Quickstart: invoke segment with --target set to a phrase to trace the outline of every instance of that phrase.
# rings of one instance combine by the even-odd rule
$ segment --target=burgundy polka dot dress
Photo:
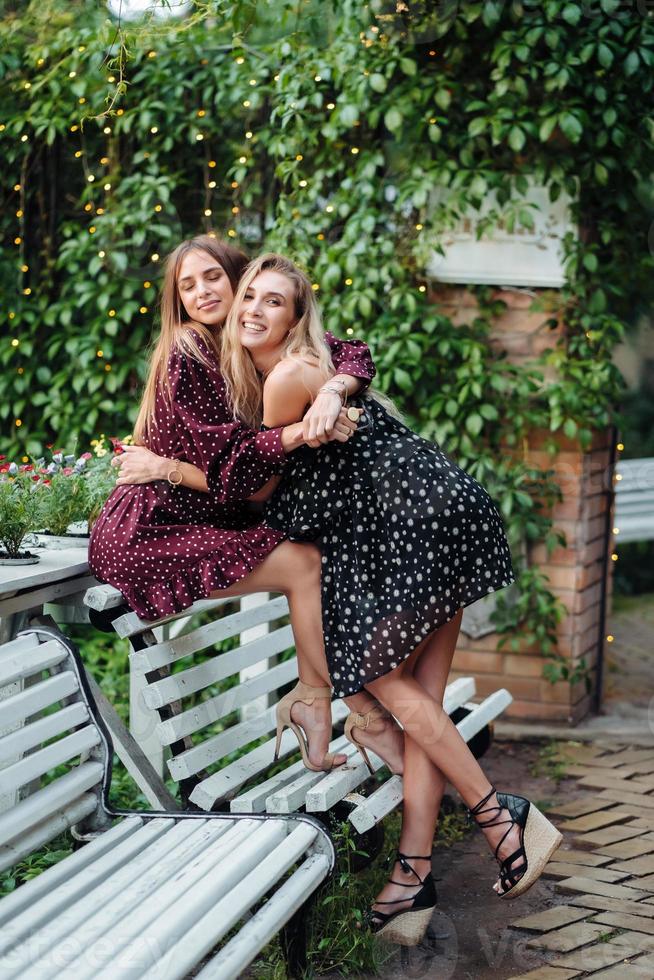
[[[162,481],[116,487],[105,504],[90,536],[89,566],[96,578],[119,589],[138,616],[150,620],[178,612],[214,591],[231,586],[252,572],[286,536],[283,531],[272,529],[242,503],[283,468],[287,458],[281,443],[281,427],[256,432],[235,421],[226,401],[225,386],[213,354],[199,337],[197,343],[213,367],[209,368],[176,349],[167,364],[172,392],[172,405],[158,392],[155,409],[155,423],[148,446],[156,454],[189,462],[201,468],[207,477],[208,494]],[[370,381],[376,372],[366,345],[358,340],[346,342],[327,335],[336,371]]]

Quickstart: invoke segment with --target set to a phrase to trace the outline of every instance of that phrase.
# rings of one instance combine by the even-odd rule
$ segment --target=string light
[[[613,553],[611,556],[611,558],[613,561],[617,561],[618,559],[618,555],[617,553]]]
[[[204,216],[206,217],[210,217],[212,213],[211,209],[208,208],[204,210]]]
[[[144,314],[148,312],[148,308],[146,306],[142,306],[139,308],[139,312],[142,314]]]
[[[19,417],[18,419],[15,419],[15,425],[16,427],[20,427],[22,425],[22,421]]]
[[[111,127],[107,126],[106,125],[103,129],[103,133],[107,135],[111,133]]]
[[[357,147],[352,147],[351,149],[351,153],[355,155],[359,153],[359,148]]]
[[[16,211],[16,216],[17,218],[21,218],[23,215],[23,211],[20,209]]]
[[[146,280],[146,281],[143,282],[143,285],[146,289],[151,287],[151,282]]]
[[[241,56],[240,56],[235,59],[236,63],[236,64],[240,65],[244,63],[245,59]]]
[[[620,533],[620,529],[616,527],[615,526],[612,530],[614,535],[618,535]]]
[[[211,168],[215,168],[216,166],[216,161],[214,160],[210,160],[208,163],[208,167]]]
[[[29,270],[29,266],[27,264],[23,264],[21,267],[21,272],[25,273],[26,272]]]
[[[208,187],[212,189],[216,187],[216,182],[217,181],[213,180],[208,182]]]
[[[420,223],[419,223],[415,225],[415,227],[417,231],[421,231],[423,229],[423,225]]]
[[[306,187],[307,185],[307,181],[305,180],[300,180],[299,182],[299,186],[302,187]]]
[[[73,70],[74,71],[70,71],[68,77],[72,79],[73,78],[75,78],[77,73]]]
[[[82,156],[82,152],[81,150],[77,150],[74,155],[76,159]]]
[[[251,79],[250,78],[249,83],[252,86],[256,86],[257,82],[257,80],[255,79]]]
[[[103,165],[105,165],[109,163],[109,158],[105,156],[103,156],[100,160],[100,164]]]
[[[108,312],[108,316],[110,317],[114,317],[116,316],[116,312],[114,309],[110,309]]]
[[[30,295],[31,293],[31,288],[29,287],[27,287],[23,289],[23,294],[26,295]]]
[[[328,104],[327,102],[326,108],[329,110],[333,110],[335,107],[335,103],[333,102],[329,102]]]
[[[157,212],[161,212],[162,208],[162,205],[160,204],[156,204],[154,207],[154,211]]]
[[[15,318],[15,313],[12,311],[10,311],[9,314],[9,319],[12,320]]]
[[[315,291],[317,291],[321,288],[320,287],[318,283],[314,283],[312,285],[312,289]]]
[[[96,214],[99,215],[101,215],[105,213],[105,209],[101,207],[98,207],[96,210]]]
[[[14,191],[17,192],[21,190],[21,184],[15,184],[13,188]]]
[[[45,59],[41,57],[37,61],[37,66],[40,66],[44,64],[45,60]]]
[[[103,356],[103,352],[102,350],[98,350],[96,353],[96,355],[98,358],[102,358]]]
[[[153,58],[157,56],[157,52],[153,50],[152,50],[148,52],[148,58]]]
[[[84,207],[84,210],[88,212],[92,210],[92,206],[93,207],[91,203],[87,203]]]
[[[316,82],[320,82],[322,79],[320,75],[315,75],[314,77],[314,81]]]
[[[624,444],[622,443],[618,443],[616,448],[617,448],[618,451],[620,451],[624,450]]]
[[[151,134],[156,134],[158,131],[158,127],[156,126],[152,126],[150,129]]]
[[[302,161],[303,159],[303,155],[301,154],[297,154],[295,158],[297,162],[298,161]]]
[[[253,133],[250,131],[249,131],[245,133],[245,135],[246,139],[250,139],[253,137]]]
[[[109,191],[111,188],[111,183],[106,183],[102,186],[105,191]]]
[[[27,142],[28,140],[28,136],[24,134],[24,135],[21,136],[21,141],[23,142]]]
[[[233,229],[229,229],[228,232],[228,236],[231,237],[236,237],[236,233]]]
[[[0,132],[5,130],[6,127],[5,124],[0,124]]]
[[[107,363],[104,367],[105,371],[107,372],[111,371],[111,365]]]
[[[607,643],[608,642],[613,642],[614,638],[614,636],[610,634],[606,636]]]
[[[332,213],[334,209],[332,205],[327,205],[325,209],[326,212],[328,213]]]
[[[80,97],[78,100],[79,105],[80,104],[84,104],[86,102],[86,98],[85,97]]]
[[[206,111],[203,109],[201,109],[197,111],[197,116],[201,118],[202,118],[206,115]]]
[[[89,229],[89,233],[92,234],[94,234],[96,230],[96,228],[95,226],[91,226]]]
[[[22,238],[18,236],[14,240],[14,244],[16,245],[20,245],[22,242]]]
[[[418,288],[421,293],[424,293],[426,290],[426,286],[422,285],[421,284]]]
[[[17,370],[17,373],[21,375],[24,373],[24,369],[23,367],[19,367]]]
[[[239,185],[237,181],[232,181],[230,186],[234,189],[238,188]]]
[[[19,340],[15,338],[11,340],[11,346],[15,348],[19,346]]]
[[[247,108],[249,108],[251,104],[252,103],[248,100],[244,100],[243,102],[243,106]]]
[[[348,286],[352,285],[353,281],[351,278],[347,278],[346,280],[345,278],[345,284]]]
[[[95,176],[91,174],[87,177],[87,181],[91,183],[95,181]]]
[[[241,156],[240,158],[239,156],[239,161],[241,164],[245,164],[247,161],[247,157],[243,156]]]
[[[622,475],[620,474],[615,474],[615,480],[617,481],[621,481],[622,479]]]
[[[124,109],[120,108],[116,110],[116,114],[121,117],[124,113]]]
[[[31,88],[31,83],[29,82],[25,82],[24,87],[27,90]]]
[[[155,252],[151,255],[151,259],[153,262],[157,262],[159,259],[159,254]]]
[[[72,132],[76,132],[79,128],[80,127],[76,124],[70,127],[70,131]]]
[[[316,236],[318,240],[323,241],[325,237],[323,233],[320,233]]]
[[[113,75],[108,77],[107,81],[112,84],[115,82],[115,78]]]

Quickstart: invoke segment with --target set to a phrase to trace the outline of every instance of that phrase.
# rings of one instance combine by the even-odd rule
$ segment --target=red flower
[[[50,479],[46,479],[42,482],[44,482],[44,484],[49,485],[51,484],[51,480]]]
[[[32,476],[32,480],[35,482],[37,482],[40,480],[40,476],[36,474]]]
[[[0,460],[2,460],[6,459],[6,456],[4,455],[0,455]]]
[[[0,472],[7,472],[9,469],[9,464],[4,464],[6,465],[0,466]]]
[[[46,448],[51,450],[54,444],[46,444]]]
[[[25,464],[20,467],[21,471],[26,472],[34,470],[34,465],[32,464]]]
[[[89,452],[84,452],[80,458],[85,459],[87,460],[92,458],[93,454]]]
[[[73,472],[73,468],[71,467],[64,467],[62,471],[64,475],[69,475]]]

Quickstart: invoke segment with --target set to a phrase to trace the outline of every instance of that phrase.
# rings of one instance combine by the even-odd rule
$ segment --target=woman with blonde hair
[[[322,606],[325,647],[334,692],[360,713],[360,699],[376,698],[403,726],[405,740],[403,825],[395,873],[376,901],[367,919],[372,930],[386,938],[411,946],[423,936],[437,901],[430,874],[432,843],[445,780],[452,782],[474,818],[491,814],[478,822],[501,865],[495,890],[500,897],[515,898],[535,883],[562,836],[538,809],[524,797],[495,791],[441,704],[464,606],[515,581],[509,546],[500,516],[489,494],[436,445],[411,432],[383,398],[370,390],[361,400],[369,425],[343,446],[324,446],[313,454],[301,448],[294,452],[265,510],[266,522],[295,541],[320,540],[322,555]],[[307,276],[289,259],[270,253],[253,260],[244,273],[222,336],[222,363],[228,398],[236,416],[252,428],[260,424],[264,432],[297,419],[324,381],[329,362],[315,297]],[[347,731],[350,740],[360,745],[366,722],[353,713]],[[288,719],[288,702],[278,704],[278,738]]]
[[[295,447],[345,442],[357,426],[342,410],[342,392],[355,392],[375,374],[367,346],[360,341],[342,342],[331,336],[325,357],[328,384],[315,392],[310,410],[288,425],[279,425],[266,432],[253,431],[235,417],[227,401],[220,366],[220,335],[247,259],[243,252],[206,234],[181,243],[167,259],[161,302],[161,331],[151,356],[149,372],[135,428],[135,444],[113,461],[122,468],[120,477],[91,532],[88,565],[99,580],[115,585],[140,617],[152,620],[181,611],[199,598],[265,591],[283,592],[288,598],[298,657],[300,678],[293,721],[311,731],[311,739],[301,745],[305,766],[325,770],[346,760],[326,752],[331,730],[330,693],[320,627],[320,554],[314,545],[286,541],[284,532],[269,527],[245,505],[282,469]]]

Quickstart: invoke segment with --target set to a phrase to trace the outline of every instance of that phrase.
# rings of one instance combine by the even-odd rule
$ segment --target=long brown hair
[[[263,271],[273,271],[283,275],[292,283],[296,322],[287,335],[281,356],[304,360],[317,361],[325,380],[335,372],[330,350],[325,340],[321,318],[311,283],[306,274],[289,259],[276,253],[266,253],[251,261],[244,272],[221,335],[221,366],[230,405],[236,417],[252,428],[258,427],[262,420],[262,380],[247,349],[240,343],[240,312],[245,295],[255,278]]]
[[[193,250],[206,252],[221,265],[229,279],[233,292],[237,292],[239,281],[248,261],[247,256],[237,248],[207,233],[182,241],[166,259],[164,279],[160,296],[160,312],[161,330],[150,354],[148,373],[134,430],[134,439],[137,444],[147,442],[153,424],[157,391],[160,386],[165,398],[172,400],[170,380],[167,374],[167,367],[170,355],[175,348],[179,348],[188,356],[210,367],[212,366],[198,344],[198,339],[202,339],[211,351],[215,352],[217,363],[220,356],[219,344],[211,328],[190,319],[181,300],[177,284],[180,266],[186,255]]]

